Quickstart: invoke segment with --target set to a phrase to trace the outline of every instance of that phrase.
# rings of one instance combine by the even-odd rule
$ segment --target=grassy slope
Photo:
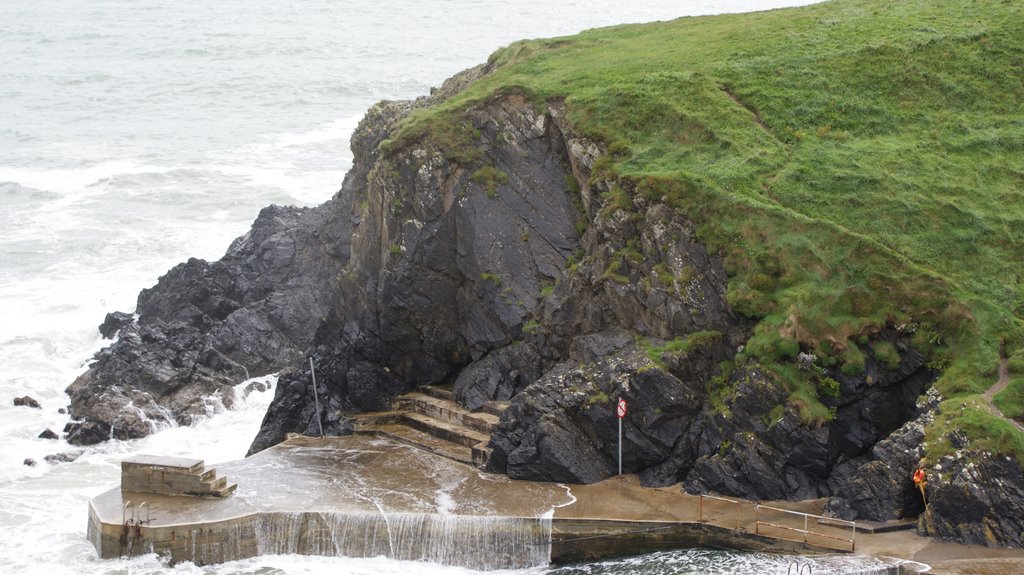
[[[949,426],[965,427],[977,446],[1024,456],[1024,436],[993,414],[980,394],[995,382],[1001,341],[1011,353],[1011,385],[995,402],[1010,417],[1024,416],[1024,104],[1024,4],[1014,1],[837,0],[810,7],[600,29],[565,38],[516,43],[491,57],[500,68],[446,105],[412,116],[392,144],[429,134],[457,159],[471,162],[470,137],[461,127],[460,110],[499,91],[518,90],[534,99],[565,98],[577,129],[609,144],[611,151],[598,176],[618,185],[611,204],[629,209],[629,194],[646,194],[669,201],[699,223],[703,240],[726,255],[731,278],[728,296],[736,309],[761,320],[746,350],[804,396],[813,395],[792,367],[794,343],[852,374],[861,369],[864,354],[885,355],[869,338],[881,325],[906,325],[944,374],[937,385],[948,398],[946,414],[930,431],[933,454],[951,449],[938,439]]]

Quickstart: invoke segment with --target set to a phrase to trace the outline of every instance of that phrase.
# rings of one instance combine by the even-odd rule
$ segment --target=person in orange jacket
[[[916,487],[920,490],[924,504],[927,505],[925,490],[927,483],[925,472],[919,464],[913,475],[913,481]]]

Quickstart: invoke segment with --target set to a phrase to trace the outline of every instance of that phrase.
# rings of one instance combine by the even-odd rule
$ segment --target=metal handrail
[[[743,502],[726,498],[710,495],[700,494],[699,511],[699,519],[701,523],[705,522],[704,513],[704,499],[707,498],[736,505],[736,530],[741,531],[740,522],[740,515],[741,505]]]
[[[768,506],[755,503],[755,533],[760,534],[761,525],[768,527],[791,531],[803,534],[803,542],[807,543],[808,535],[850,543],[851,551],[855,551],[856,522],[832,518],[827,518],[823,516]],[[762,509],[789,514],[803,517],[804,521],[803,529],[776,524],[760,520],[760,511]],[[831,523],[845,524],[851,528],[851,535],[850,539],[810,530],[809,523],[810,517],[818,521],[825,520]]]
[[[704,512],[704,498],[736,505],[736,531],[742,531],[741,522],[741,509],[743,504],[748,504],[754,506],[755,516],[755,533],[759,535],[761,526],[795,532],[803,535],[803,542],[807,544],[809,536],[834,540],[850,544],[850,551],[856,551],[856,522],[769,506],[758,503],[732,499],[710,495],[700,494],[699,519],[702,524],[709,521]],[[760,520],[760,514],[761,509],[803,517],[804,523],[802,528],[783,525]],[[812,530],[809,524],[811,518],[818,522],[827,522],[832,524],[851,528],[851,536],[847,538]]]

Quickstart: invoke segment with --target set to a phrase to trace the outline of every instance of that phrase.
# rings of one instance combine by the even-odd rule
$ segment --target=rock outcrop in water
[[[686,490],[764,499],[830,497],[834,514],[883,520],[920,512],[908,474],[920,456],[921,419],[935,406],[918,400],[936,376],[905,334],[888,327],[870,336],[895,352],[884,360],[867,353],[864,372],[853,377],[804,357],[800,367],[817,373],[817,398],[829,411],[818,415],[760,365],[736,357],[751,335],[751,322],[732,312],[726,297],[728,278],[722,259],[705,248],[688,216],[656,199],[628,193],[629,210],[616,207],[612,186],[597,175],[595,165],[609,150],[573,130],[561,101],[537,104],[512,91],[470,106],[455,145],[437,134],[395,144],[397,123],[415,109],[438,103],[487,71],[482,66],[454,78],[433,96],[413,102],[382,102],[370,110],[352,137],[354,164],[336,198],[314,209],[268,207],[219,262],[192,260],[175,268],[139,297],[138,319],[112,318],[103,329],[121,335],[70,388],[73,417],[68,440],[78,443],[145,435],[162,421],[187,422],[207,401],[244,377],[285,369],[251,452],[274,445],[291,432],[343,434],[348,413],[388,409],[392,397],[421,385],[451,384],[460,403],[472,409],[492,400],[512,400],[492,440],[491,470],[522,479],[593,483],[616,470],[615,400],[625,397],[631,406],[624,422],[624,472],[638,473],[647,485],[684,483]],[[1018,544],[1021,511],[987,494],[993,483],[958,484],[965,471],[937,490],[925,522],[930,533],[992,544]],[[980,518],[1013,512],[1009,519],[966,530],[955,521],[957,502],[969,499]],[[1011,463],[985,459],[995,477],[1016,477]],[[320,409],[314,403],[309,358],[315,363]]]
[[[348,256],[347,222],[338,219],[336,206],[345,200],[337,198],[313,210],[270,206],[262,211],[248,234],[236,240],[222,259],[212,264],[195,258],[172,269],[151,289],[143,290],[138,299],[137,319],[110,314],[102,327],[105,335],[120,334],[116,343],[98,353],[88,370],[70,386],[72,423],[65,429],[69,443],[87,445],[111,438],[124,439],[142,437],[163,426],[189,423],[194,416],[208,414],[217,398],[228,406],[234,398],[231,386],[248,377],[273,372],[295,363],[309,346],[318,324],[330,307],[338,267]]]

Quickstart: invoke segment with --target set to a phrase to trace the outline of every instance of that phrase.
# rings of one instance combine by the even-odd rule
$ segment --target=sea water
[[[597,26],[804,4],[809,0],[649,0],[637,3],[606,0],[520,0],[512,3],[469,0],[218,0],[6,0],[0,3],[0,558],[0,573],[38,574],[191,573],[230,574],[325,573],[464,573],[466,569],[375,558],[353,559],[277,555],[201,568],[186,563],[171,568],[156,556],[100,561],[85,536],[87,499],[118,484],[120,459],[139,452],[204,458],[209,464],[243,457],[273,394],[272,390],[248,394],[230,411],[211,400],[208,416],[190,427],[166,429],[143,439],[79,449],[62,441],[37,438],[45,428],[60,432],[69,419],[58,411],[69,403],[64,391],[103,344],[96,327],[110,310],[133,311],[138,290],[153,285],[162,272],[191,256],[217,260],[234,237],[244,233],[261,207],[270,204],[316,205],[334,194],[351,162],[347,139],[366,108],[379,99],[416,98],[460,70],[484,61],[492,51],[517,39],[567,34]],[[554,573],[786,572],[787,558],[692,551],[558,569]],[[45,455],[83,451],[74,463],[47,464]],[[26,394],[40,401],[42,410],[13,406],[11,400]]]

